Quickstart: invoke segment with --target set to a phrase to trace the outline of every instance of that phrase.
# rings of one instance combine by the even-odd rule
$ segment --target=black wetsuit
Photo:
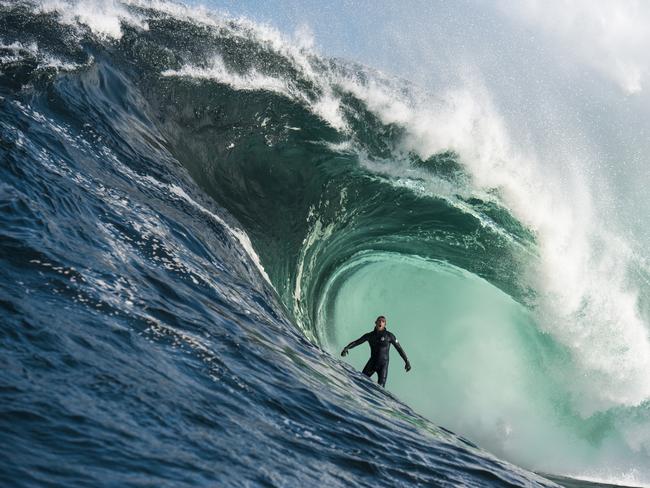
[[[357,346],[368,340],[371,350],[371,355],[362,372],[369,377],[377,371],[378,377],[378,383],[383,387],[385,386],[388,370],[390,345],[393,344],[406,364],[409,364],[407,356],[396,338],[394,334],[385,329],[382,332],[376,329],[365,334],[345,347],[346,350]]]

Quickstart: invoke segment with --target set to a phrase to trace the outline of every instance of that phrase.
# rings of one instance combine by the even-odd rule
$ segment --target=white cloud
[[[541,31],[543,35],[556,42],[558,48],[570,56],[574,55],[577,61],[586,64],[616,83],[628,94],[640,93],[647,83],[650,72],[650,57],[647,52],[650,47],[650,2],[642,2],[634,0],[545,0],[527,0],[514,2],[509,0],[502,0],[499,5],[511,17]]]

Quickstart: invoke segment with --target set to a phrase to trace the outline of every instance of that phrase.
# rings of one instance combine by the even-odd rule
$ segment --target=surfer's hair
[[[384,319],[382,320],[386,321],[386,320],[385,316],[381,315],[377,317],[375,321],[376,325],[380,320]]]

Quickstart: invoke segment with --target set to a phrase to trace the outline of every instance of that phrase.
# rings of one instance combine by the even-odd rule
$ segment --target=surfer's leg
[[[386,379],[387,381],[388,367],[388,361],[384,364],[379,366],[378,369],[378,384],[383,387],[385,387]]]
[[[363,369],[362,372],[363,374],[369,377],[375,372],[374,363],[371,358],[366,364]]]

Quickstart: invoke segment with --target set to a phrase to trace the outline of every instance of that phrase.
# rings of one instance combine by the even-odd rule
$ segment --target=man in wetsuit
[[[345,357],[350,349],[368,341],[371,349],[371,356],[362,372],[369,377],[377,371],[378,377],[378,384],[384,387],[386,382],[388,370],[390,345],[393,344],[404,361],[406,372],[410,371],[411,366],[404,351],[394,335],[386,329],[386,320],[384,316],[380,316],[376,318],[374,330],[365,334],[345,347],[340,354]]]

